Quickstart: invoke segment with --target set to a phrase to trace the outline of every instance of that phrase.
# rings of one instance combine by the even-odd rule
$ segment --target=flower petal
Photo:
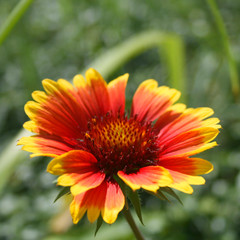
[[[206,174],[212,171],[213,170],[213,166],[210,162],[200,158],[196,158],[180,157],[181,158],[164,159],[159,161],[159,165],[169,170],[171,170],[185,174],[190,175],[196,176],[199,175]]]
[[[24,145],[21,150],[32,152],[31,157],[40,156],[44,156],[55,157],[64,153],[70,151],[74,149],[74,141],[72,144],[68,143],[59,137],[55,136],[45,135],[34,135],[36,136],[24,137],[23,137],[19,140],[17,144],[20,145]]]
[[[87,84],[90,86],[91,86],[91,90],[90,95],[91,93],[91,99],[94,103],[94,105],[98,106],[99,113],[97,114],[103,114],[107,113],[110,109],[109,97],[107,89],[107,85],[106,83],[100,74],[95,70],[91,68],[87,70],[86,75]]]
[[[168,186],[172,183],[172,179],[169,173],[165,168],[158,166],[149,166],[141,168],[140,168],[138,172],[134,173],[127,174],[122,171],[118,171],[118,176],[128,185],[135,191],[136,190],[142,188],[151,191],[156,192],[159,188],[160,187]]]
[[[91,86],[86,82],[83,76],[79,74],[80,75],[76,75],[73,79],[73,82],[75,86],[77,89],[77,93],[76,97],[77,97],[79,103],[85,111],[89,113],[89,118],[94,116],[98,116],[100,111],[99,112],[98,105],[95,101],[91,101],[95,99],[93,98],[92,97],[93,93],[92,92]]]
[[[130,74],[125,74],[112,81],[108,84],[108,90],[110,101],[111,108],[113,115],[115,115],[119,112],[121,114],[123,114],[125,110],[125,90],[127,83],[129,75]]]
[[[39,131],[38,132],[38,127],[36,123],[33,121],[28,121],[24,123],[23,126],[25,129],[34,133],[38,133]]]
[[[131,116],[133,116],[137,114],[140,121],[143,120],[152,121],[156,119],[170,106],[176,101],[178,100],[180,96],[180,92],[174,89],[171,89],[165,86],[157,87],[158,85],[157,81],[153,80],[150,79],[143,82],[138,88],[133,98],[132,108],[131,112]]]
[[[32,93],[32,97],[36,102],[40,103],[44,103],[43,102],[47,101],[48,97],[46,93],[42,91],[35,91]]]
[[[31,120],[36,120],[37,113],[41,110],[44,110],[42,109],[40,104],[33,101],[29,101],[25,104],[24,108],[25,112]]]
[[[159,117],[154,125],[154,128],[159,130],[157,131],[159,131],[165,127],[167,125],[172,122],[176,119],[183,113],[186,108],[186,106],[187,105],[178,103],[171,106]]]
[[[123,208],[125,203],[125,199],[123,194],[118,184],[114,182],[109,182],[105,181],[97,187],[74,197],[74,199],[70,207],[70,211],[73,218],[73,222],[76,224],[83,216],[87,210],[87,215],[90,222],[94,222],[99,216],[100,212],[104,221],[109,224],[112,224],[117,218],[118,214]]]
[[[159,145],[162,149],[161,150],[161,158],[177,156],[190,156],[194,154],[199,153],[204,150],[203,146],[205,146],[217,136],[219,132],[218,129],[210,127],[203,127],[201,128],[200,128],[188,131],[177,136],[169,141],[159,141]]]
[[[109,182],[105,182],[106,186],[101,187],[106,189],[106,196],[104,204],[104,206],[101,210],[102,217],[104,221],[110,224],[114,223],[116,220],[119,212],[123,209],[125,202],[125,198],[118,184]]]
[[[48,166],[47,171],[55,175],[62,175],[58,179],[58,185],[65,186],[71,186],[71,193],[75,196],[88,190],[96,187],[101,184],[105,177],[105,174],[100,172],[97,166],[97,159],[90,153],[84,151],[78,150],[74,150],[57,157],[50,162]]]
[[[205,179],[203,177],[199,176],[193,176],[170,170],[169,171],[173,179],[173,183],[168,186],[176,189],[185,193],[192,194],[193,192],[193,190],[190,184],[193,185],[201,185],[205,183]]]
[[[184,111],[180,116],[173,121],[169,121],[169,124],[165,124],[165,125],[161,130],[159,134],[159,141],[164,142],[174,138],[174,137],[190,130],[191,130],[202,127],[210,127],[218,129],[221,125],[218,125],[219,119],[215,118],[211,118],[203,121],[202,120],[210,116],[214,113],[212,109],[208,108],[199,108],[193,109],[189,108]]]
[[[205,181],[203,177],[199,177],[198,175],[205,174],[211,172],[213,169],[213,165],[209,162],[203,159],[197,158],[173,158],[171,159],[159,160],[159,164],[167,169],[171,175],[174,182],[169,186],[183,192],[191,194],[193,190],[190,184],[195,185],[201,185],[205,183]]]
[[[109,96],[106,83],[100,74],[95,70],[91,68],[86,71],[86,82],[82,75],[78,75],[74,77],[73,81],[75,86],[77,89],[77,94],[78,100],[84,107],[89,113],[91,117],[104,115],[105,114],[110,110],[110,105]]]
[[[43,80],[43,85],[46,93],[39,91],[35,91],[32,95],[37,102],[31,101],[27,102],[25,106],[25,112],[34,123],[37,128],[30,128],[36,132],[36,133],[43,132],[53,135],[64,137],[75,138],[80,138],[81,134],[81,131],[86,130],[87,126],[87,122],[89,117],[89,113],[83,108],[81,104],[76,97],[77,93],[71,84],[65,80],[60,79],[56,82],[49,79]],[[25,125],[24,127],[29,128],[29,125]]]

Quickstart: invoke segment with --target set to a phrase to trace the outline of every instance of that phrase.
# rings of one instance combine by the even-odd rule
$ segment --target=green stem
[[[0,47],[1,45],[11,31],[15,25],[19,20],[31,4],[34,1],[32,0],[21,0],[15,7],[8,17],[4,24],[1,26],[0,31]]]
[[[125,219],[126,219],[134,234],[137,240],[144,240],[144,239],[135,222],[131,214],[130,210],[128,206],[125,206],[123,210],[122,209]]]
[[[232,54],[229,41],[228,35],[225,27],[224,22],[218,8],[216,3],[215,0],[206,0],[208,4],[213,16],[214,16],[216,23],[218,29],[222,39],[222,42],[224,49],[226,55],[228,60],[229,68],[231,83],[232,87],[232,91],[236,101],[239,95],[239,84],[238,73],[236,63]]]

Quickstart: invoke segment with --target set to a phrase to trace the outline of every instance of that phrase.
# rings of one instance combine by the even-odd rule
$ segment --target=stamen
[[[156,165],[159,148],[156,141],[156,135],[152,127],[151,122],[138,121],[136,115],[128,119],[126,115],[121,115],[113,116],[109,111],[105,116],[92,118],[88,125],[88,130],[85,134],[85,141],[83,147],[86,150],[90,152],[97,158],[99,169],[106,174],[108,178],[112,178],[121,170],[127,173],[135,172],[140,168],[151,165]]]

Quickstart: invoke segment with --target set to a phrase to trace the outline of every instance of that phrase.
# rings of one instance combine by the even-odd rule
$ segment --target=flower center
[[[157,157],[159,150],[156,141],[156,134],[153,129],[151,123],[143,122],[139,122],[136,117],[127,118],[126,116],[114,116],[109,113],[99,118],[95,117],[88,124],[88,131],[85,133],[84,148],[91,153],[97,158],[100,171],[104,172],[108,177],[112,178],[120,169],[126,173],[136,172],[140,168],[151,165],[156,165]]]

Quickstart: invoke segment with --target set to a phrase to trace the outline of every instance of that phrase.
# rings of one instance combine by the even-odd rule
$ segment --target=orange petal
[[[173,183],[168,186],[176,189],[185,193],[192,194],[193,192],[193,190],[190,184],[193,185],[201,185],[205,183],[205,179],[203,177],[199,176],[193,176],[170,170],[169,171],[173,179]]]
[[[48,166],[47,171],[55,175],[62,175],[58,179],[58,185],[65,186],[71,186],[71,192],[74,196],[86,191],[97,186],[101,184],[105,177],[105,173],[100,173],[97,164],[97,159],[90,153],[80,150],[74,150],[57,157],[50,162]]]
[[[56,83],[54,81],[54,86],[50,96],[48,100],[43,105],[42,103],[42,108],[44,108],[45,112],[40,114],[38,118],[38,123],[44,127],[48,129],[52,129],[54,130],[50,133],[62,136],[73,137],[79,137],[79,131],[87,129],[87,123],[89,116],[88,112],[86,112],[86,109],[82,107],[81,103],[79,103],[77,97],[76,98],[77,93],[74,89],[72,85],[65,80],[61,79]],[[43,83],[46,89],[46,84],[51,85],[53,81],[49,82],[49,80],[44,80]]]
[[[48,166],[47,171],[51,173],[51,174],[58,175],[65,173],[84,173],[88,171],[96,168],[97,160],[91,153],[81,150],[73,150],[71,151],[66,153],[58,157],[57,157],[50,162]]]
[[[197,176],[198,175],[206,174],[212,171],[213,169],[213,165],[209,162],[203,159],[199,158],[193,158],[184,157],[180,158],[164,159],[159,161],[159,164],[165,168],[178,172],[189,175]]]
[[[56,94],[58,91],[58,86],[57,82],[54,81],[50,79],[44,79],[42,82],[42,84],[46,93],[48,94],[46,95],[56,95]]]
[[[61,175],[58,179],[58,185],[65,186],[71,186],[71,192],[73,196],[75,196],[84,192],[92,188],[94,188],[101,184],[105,177],[105,174],[98,172],[97,173],[95,169],[88,171],[85,173],[78,174],[80,173],[69,173]]]
[[[38,112],[43,110],[40,104],[33,101],[29,101],[25,104],[24,108],[25,112],[31,120],[36,120],[36,115],[37,117]]]
[[[51,135],[55,135],[63,137],[74,138],[80,138],[82,131],[87,129],[87,124],[89,117],[89,113],[86,108],[82,106],[82,103],[78,101],[77,92],[69,82],[63,79],[60,79],[56,82],[49,79],[43,80],[43,85],[46,92],[37,91],[33,92],[32,97],[38,102],[30,101],[25,105],[25,112],[34,123],[37,128],[27,125],[26,124],[26,128],[38,133],[43,131]]]
[[[154,128],[158,129],[158,131],[159,131],[165,127],[167,125],[172,122],[180,116],[186,108],[186,106],[187,105],[178,103],[171,106],[167,109],[165,113],[164,113],[159,117],[154,125]]]
[[[95,70],[91,68],[87,70],[86,75],[87,84],[92,88],[88,89],[90,90],[91,100],[94,104],[94,105],[98,106],[98,111],[99,114],[103,114],[107,113],[110,109],[109,95],[108,94],[107,85],[106,83],[100,74]]]
[[[170,141],[164,142],[166,141],[159,141],[159,146],[162,146],[161,155],[162,159],[163,158],[171,156],[190,156],[194,154],[199,153],[204,150],[203,146],[206,145],[217,136],[219,132],[217,128],[202,127],[202,128],[191,130],[187,132],[181,134],[177,136]]]
[[[100,212],[104,221],[109,224],[112,224],[117,218],[118,214],[123,208],[125,203],[125,199],[123,194],[118,184],[116,183],[104,181],[101,185],[84,193],[75,196],[73,202],[71,203],[70,210],[73,220],[75,224],[81,219],[87,210],[87,215],[90,222],[94,222],[99,216]]]
[[[91,68],[87,70],[86,75],[86,82],[82,75],[76,75],[73,80],[74,84],[77,89],[77,97],[79,104],[81,104],[83,108],[85,108],[87,112],[88,112],[90,117],[98,116],[106,114],[111,109],[110,107],[109,96],[106,83],[100,74],[95,70]]]
[[[212,115],[213,114],[213,110],[209,108],[201,108],[191,109],[191,108],[185,110],[182,115],[181,115],[173,121],[169,121],[169,124],[165,124],[165,125],[161,130],[159,134],[159,141],[166,141],[172,139],[176,136],[188,131],[192,130],[196,128],[204,127],[208,127],[219,128],[219,125],[216,124],[220,121],[216,118],[212,119],[212,118],[202,121],[204,119]]]
[[[23,145],[22,150],[23,150],[34,153],[30,156],[32,157],[37,156],[44,156],[55,157],[62,154],[72,150],[74,149],[74,147],[64,141],[60,138],[55,136],[45,135],[38,135],[40,136],[35,135],[37,136],[23,137],[18,141],[18,145]]]
[[[37,124],[33,121],[28,121],[24,123],[23,126],[25,129],[34,133],[37,133],[38,132],[38,128]]]
[[[170,106],[176,101],[178,100],[180,96],[180,92],[174,89],[171,89],[165,86],[157,87],[158,83],[154,80],[146,80],[139,86],[133,98],[133,100],[131,114],[133,116],[137,114],[140,121],[143,120],[152,121],[156,119]]]
[[[91,87],[85,80],[83,76],[79,74],[80,75],[76,75],[73,79],[73,82],[75,86],[77,89],[77,94],[76,96],[79,104],[89,113],[89,117],[98,116],[100,113],[100,111],[97,103],[93,101],[95,99],[91,97],[93,95]]]
[[[35,91],[32,93],[32,97],[36,102],[41,103],[45,102],[46,101],[48,97],[46,93],[42,91]]]
[[[87,84],[87,83],[84,78],[81,74],[77,74],[79,75],[75,75],[73,79],[73,83],[76,88],[78,89],[85,88]]]
[[[125,74],[112,81],[108,84],[108,91],[110,99],[111,110],[112,110],[113,115],[115,115],[119,112],[121,114],[123,114],[125,109],[125,90],[127,83],[129,75],[130,74]]]
[[[117,218],[119,212],[123,209],[125,202],[125,198],[119,186],[119,185],[112,183],[108,183],[107,181],[106,186],[106,197],[104,205],[105,206],[101,209],[101,213],[104,221],[110,224],[114,223]]]
[[[140,168],[138,172],[134,173],[127,174],[122,171],[118,171],[118,176],[128,185],[134,190],[134,191],[138,189],[143,188],[150,191],[156,192],[159,188],[160,187],[168,186],[172,183],[172,179],[169,173],[165,168],[158,166],[148,166],[146,167]]]
[[[164,155],[164,158],[170,158],[178,156],[176,157],[185,157],[192,156],[217,146],[217,143],[215,142],[210,142],[212,143],[201,144],[197,146],[193,146],[186,149],[187,148],[179,150],[178,151],[167,154]]]

